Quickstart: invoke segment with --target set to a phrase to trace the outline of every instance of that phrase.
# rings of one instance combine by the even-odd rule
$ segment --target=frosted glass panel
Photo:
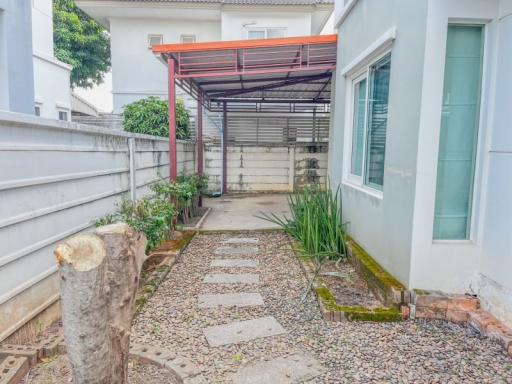
[[[473,26],[451,25],[448,29],[442,111],[439,148],[434,226],[433,239],[467,239],[469,235],[469,228],[475,163],[481,81],[483,50],[483,26]]]
[[[364,79],[354,85],[354,116],[352,140],[352,150],[351,169],[351,173],[355,175],[362,176],[364,145],[365,122],[366,102],[366,87],[367,81]]]
[[[367,154],[367,162],[366,184],[381,189],[384,181],[384,167],[385,155],[386,135],[388,115],[388,103],[391,57],[392,56],[388,55],[372,66],[370,70],[368,121]]]

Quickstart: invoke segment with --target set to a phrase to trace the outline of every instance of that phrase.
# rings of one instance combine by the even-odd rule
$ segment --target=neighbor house
[[[52,0],[0,0],[0,109],[16,112],[31,114],[54,119],[70,120],[70,76],[71,66],[60,61],[54,57],[53,26]]]
[[[167,78],[166,67],[156,60],[151,50],[152,45],[168,43],[271,38],[320,34],[333,10],[333,0],[189,0],[147,0],[141,1],[119,0],[106,1],[96,0],[76,0],[77,5],[107,28],[111,35],[111,48],[113,85],[112,86],[114,113],[122,113],[123,106],[139,99],[149,96],[167,98]],[[195,105],[189,98],[186,104]],[[181,93],[181,97],[188,99],[185,93]]]
[[[343,212],[349,234],[386,269],[409,288],[478,294],[483,306],[508,325],[512,325],[512,128],[509,112],[512,105],[512,1],[505,0],[336,0],[335,23],[338,29],[338,54],[329,149],[329,173],[332,186],[342,185]]]

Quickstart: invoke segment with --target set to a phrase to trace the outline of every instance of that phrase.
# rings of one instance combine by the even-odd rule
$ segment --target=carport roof
[[[167,44],[154,46],[152,51],[166,61],[173,60],[176,82],[194,96],[203,93],[205,105],[212,110],[224,103],[230,106],[236,103],[272,103],[277,104],[296,103],[326,104],[330,103],[331,77],[336,65],[336,35],[323,35],[256,40],[225,41],[183,44]]]

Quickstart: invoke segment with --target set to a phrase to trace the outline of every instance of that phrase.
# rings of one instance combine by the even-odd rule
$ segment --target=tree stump
[[[98,228],[94,234],[76,236],[58,245],[55,252],[60,269],[60,282],[63,325],[68,354],[73,371],[74,383],[121,384],[127,383],[127,375],[129,351],[130,333],[135,308],[135,298],[138,286],[140,273],[145,257],[146,237],[122,222]]]

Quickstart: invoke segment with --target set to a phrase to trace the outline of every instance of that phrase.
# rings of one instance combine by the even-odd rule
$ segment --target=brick
[[[447,309],[446,314],[446,320],[456,323],[462,324],[467,322],[469,318],[469,312],[465,311],[455,310],[451,309]]]
[[[475,311],[479,309],[479,300],[473,296],[467,295],[458,295],[451,298],[448,302],[448,309],[460,311],[464,311],[468,312],[471,311]]]
[[[7,356],[0,365],[0,384],[19,384],[29,371],[29,364],[27,358],[21,356],[17,357],[13,356]]]
[[[449,296],[439,293],[432,293],[430,294],[418,295],[416,299],[416,307],[426,307],[440,309],[444,309],[448,308]]]
[[[498,322],[498,320],[487,312],[482,310],[478,310],[470,313],[469,314],[468,324],[475,329],[483,335],[485,335],[487,327],[491,324],[494,324]]]
[[[485,333],[486,336],[492,339],[498,341],[507,351],[512,345],[512,329],[505,326],[502,323],[498,322],[496,323],[492,323],[487,326]]]
[[[333,321],[336,322],[341,322],[342,320],[341,312],[339,311],[335,311],[337,312],[333,312]]]
[[[47,339],[42,341],[40,345],[41,346],[42,354],[43,357],[51,357],[59,354],[61,349],[59,345],[63,343],[63,337],[60,335],[53,335]]]
[[[512,359],[512,345],[509,345],[508,350],[508,354]]]
[[[332,321],[333,317],[331,316],[333,315],[332,311],[327,311],[329,310],[322,309],[322,314],[325,321]]]
[[[416,305],[416,312],[415,314],[416,318],[436,319],[445,320],[446,318],[446,309],[444,308],[426,307],[421,307]]]
[[[410,309],[408,305],[403,305],[399,308],[401,309],[402,318],[404,319],[408,319],[410,316]]]
[[[39,355],[39,349],[33,346],[22,345],[8,344],[4,344],[0,346],[0,360],[1,360],[9,356],[22,357],[26,357],[29,365],[31,367],[37,364],[38,359]]]

